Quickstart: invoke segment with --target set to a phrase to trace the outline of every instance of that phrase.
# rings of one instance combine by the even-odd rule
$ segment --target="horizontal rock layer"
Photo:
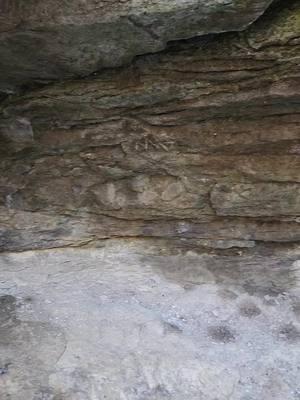
[[[129,67],[105,71],[90,78],[54,84],[9,99],[2,104],[0,186],[1,250],[14,250],[88,244],[112,237],[161,237],[194,241],[199,246],[218,248],[253,247],[258,242],[296,242],[300,240],[300,29],[300,1],[294,1],[274,8],[245,32],[220,35],[170,45],[165,53],[140,57]]]
[[[134,56],[163,49],[168,41],[212,33],[243,29],[263,13],[272,0],[150,0],[42,0],[28,0],[24,2],[17,0],[2,0],[0,6],[0,91],[9,92],[15,90],[18,86],[35,82],[48,81],[86,75],[105,67],[118,66],[131,60]]]

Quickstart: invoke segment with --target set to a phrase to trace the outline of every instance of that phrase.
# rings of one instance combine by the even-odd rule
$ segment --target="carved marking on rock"
[[[146,136],[138,140],[134,143],[134,147],[135,151],[163,151],[168,152],[172,150],[173,150],[175,143],[174,141],[163,141],[158,139],[151,136]]]

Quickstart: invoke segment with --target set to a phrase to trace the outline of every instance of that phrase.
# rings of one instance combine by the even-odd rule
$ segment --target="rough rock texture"
[[[208,248],[252,247],[259,242],[296,242],[300,240],[300,71],[300,1],[281,2],[245,32],[220,35],[174,44],[164,53],[140,57],[131,66],[106,71],[93,77],[50,85],[9,99],[2,104],[0,186],[1,250],[15,250],[89,244],[96,244],[99,240],[114,237],[164,237],[194,240],[197,246]]]
[[[300,395],[300,273],[299,250],[288,254],[277,251],[265,257],[255,254],[238,257],[199,255],[191,252],[185,255],[162,254],[158,249],[166,246],[162,243],[157,247],[145,246],[130,243],[112,243],[101,250],[66,249],[5,254],[0,255],[1,278],[0,290],[0,400],[252,400],[298,400]]]
[[[0,0],[0,91],[13,91],[17,85],[86,75],[105,67],[117,66],[131,60],[135,55],[157,51],[163,49],[168,41],[186,38],[204,34],[243,29],[263,13],[272,0],[98,0],[25,0]]]
[[[0,400],[300,400],[300,392],[300,67],[300,0],[276,1],[268,11],[245,31],[218,34],[172,43],[161,54],[140,56],[130,65],[71,80],[24,88],[18,94],[7,96],[0,104],[0,305]],[[121,2],[111,15],[112,3],[63,1],[27,2],[13,2],[1,25],[0,44],[0,78],[9,90],[17,85],[87,74],[106,65],[119,65],[136,54],[163,48],[168,39],[245,27],[262,13],[270,1],[235,1],[145,2]]]

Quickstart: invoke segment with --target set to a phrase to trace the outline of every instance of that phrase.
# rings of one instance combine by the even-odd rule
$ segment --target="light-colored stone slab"
[[[1,320],[0,349],[0,398],[4,400],[144,400],[227,400],[299,400],[300,323],[300,267],[296,251],[279,257],[220,257],[191,253],[175,256],[152,252],[147,247],[115,243],[99,250],[63,250],[2,254],[0,258],[1,277],[0,282],[0,316]]]

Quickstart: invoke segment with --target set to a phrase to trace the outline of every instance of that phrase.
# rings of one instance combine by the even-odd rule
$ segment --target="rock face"
[[[22,84],[30,84],[16,93],[0,97],[0,292],[0,400],[259,400],[300,400],[300,384],[300,0],[278,0],[261,16],[270,2],[257,0],[123,1],[76,0],[10,1],[10,8],[1,0],[2,14],[0,41],[0,81],[4,91],[14,90]],[[139,56],[129,65],[90,73],[103,67],[122,64],[137,54],[162,49],[170,39],[223,31],[223,33],[169,43],[163,52]],[[224,32],[241,29],[260,16],[246,31]]]
[[[86,75],[105,67],[117,66],[129,61],[136,55],[162,50],[168,41],[186,38],[204,34],[243,29],[261,15],[272,1],[270,0],[111,0],[48,0],[44,1],[30,0],[24,2],[17,0],[2,0],[0,6],[0,91],[14,91],[17,86],[34,82],[48,81]]]
[[[208,248],[252,247],[261,242],[293,243],[300,240],[300,30],[300,1],[277,5],[243,33],[228,33],[171,45],[162,54],[142,56],[128,67],[108,70],[88,78],[52,84],[9,99],[2,103],[1,132],[0,214],[1,222],[1,250],[13,250],[94,244],[111,237],[160,237],[177,239]],[[255,12],[240,20],[243,26],[260,13],[263,2],[243,2],[245,9],[251,5]],[[215,30],[227,29],[223,25]]]

